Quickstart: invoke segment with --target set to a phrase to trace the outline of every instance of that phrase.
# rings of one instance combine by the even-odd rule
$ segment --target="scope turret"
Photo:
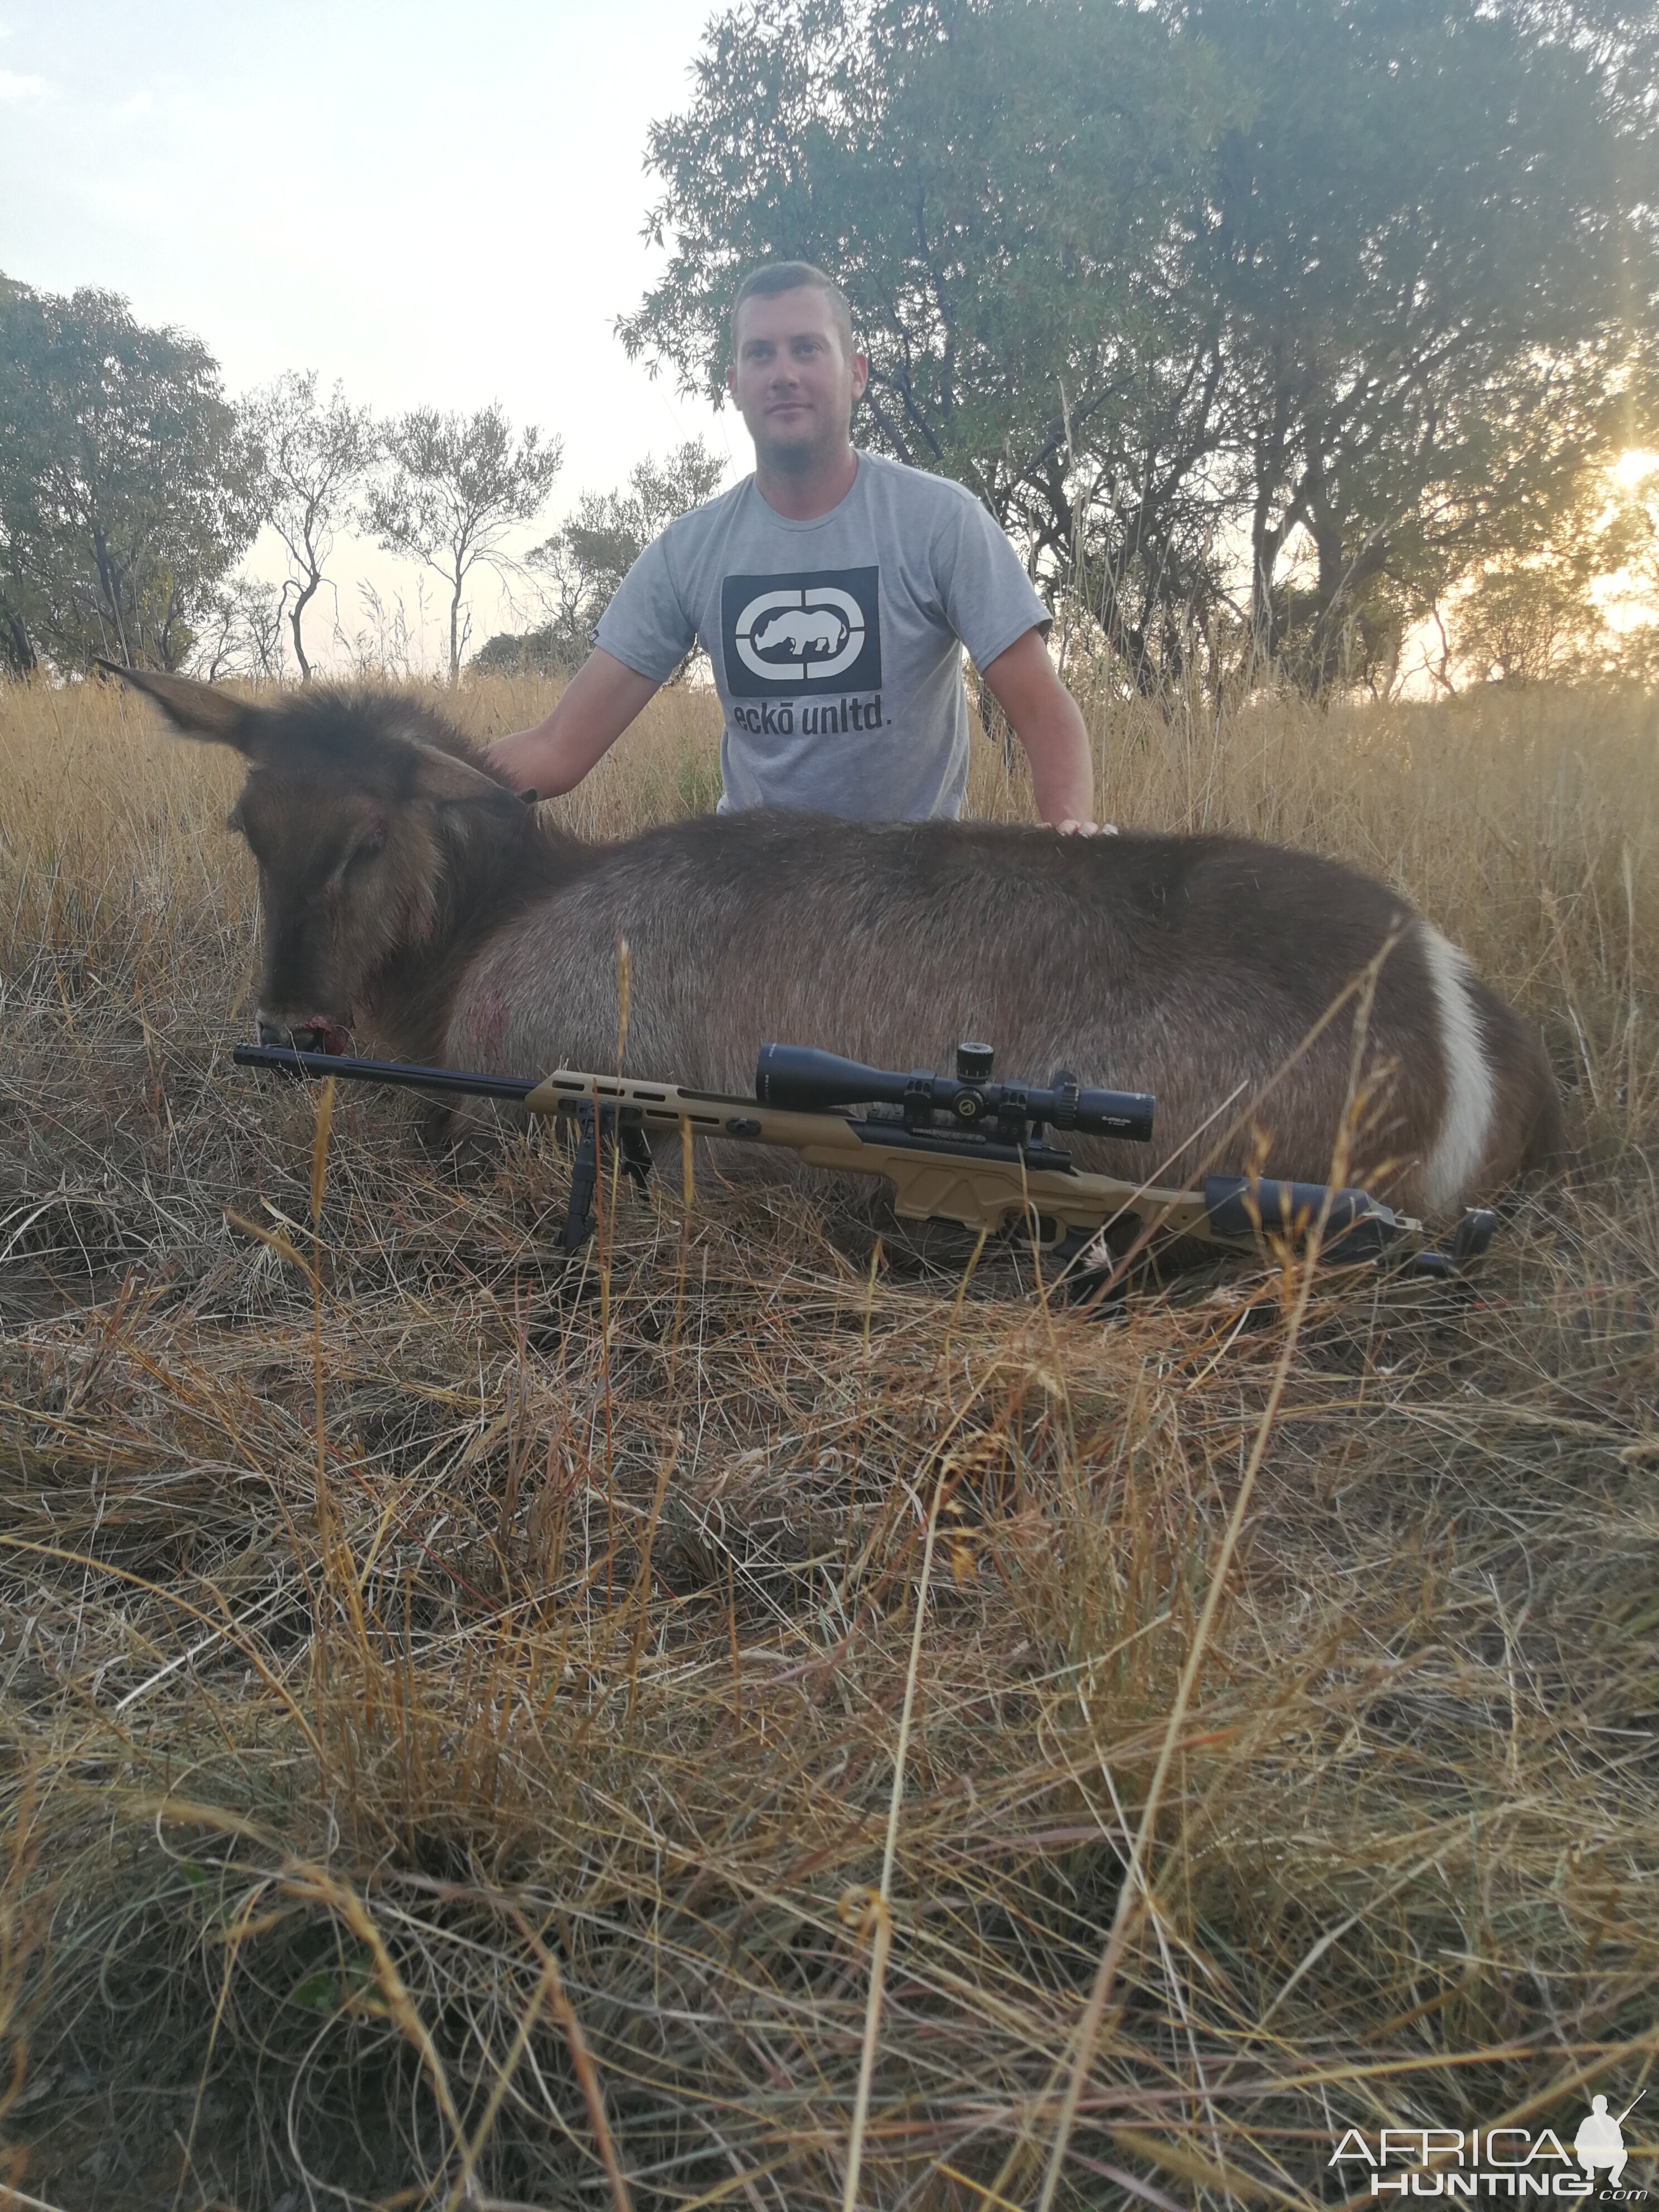
[[[1152,1095],[1081,1086],[1064,1069],[1056,1072],[1047,1087],[939,1075],[932,1070],[884,1071],[816,1048],[769,1042],[761,1048],[755,1083],[757,1100],[774,1108],[810,1112],[871,1104],[897,1105],[913,1127],[937,1114],[947,1116],[962,1128],[1020,1143],[1036,1124],[1082,1135],[1147,1141],[1152,1138],[1155,1101]],[[991,1051],[984,1046],[966,1046],[957,1064],[990,1068]]]

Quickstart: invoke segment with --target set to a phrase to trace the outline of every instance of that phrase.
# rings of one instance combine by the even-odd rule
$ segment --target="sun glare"
[[[1620,489],[1629,489],[1659,466],[1659,450],[1638,448],[1626,451],[1613,464],[1610,473],[1614,483]]]

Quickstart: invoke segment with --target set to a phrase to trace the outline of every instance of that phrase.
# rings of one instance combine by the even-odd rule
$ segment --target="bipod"
[[[607,1143],[617,1145],[622,1167],[642,1195],[647,1192],[653,1159],[641,1118],[625,1108],[607,1103],[596,1107],[592,1099],[582,1099],[572,1106],[580,1133],[573,1165],[566,1221],[558,1242],[567,1255],[577,1252],[596,1229],[593,1204]]]

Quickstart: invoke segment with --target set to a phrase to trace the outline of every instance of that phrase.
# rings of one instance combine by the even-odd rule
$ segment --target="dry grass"
[[[0,1469],[7,1855],[0,1909],[0,2128],[15,2187],[58,2207],[822,2206],[877,2208],[1340,2202],[1365,2175],[1328,2166],[1334,2129],[1577,2120],[1592,2083],[1627,2103],[1659,2055],[1659,1425],[1655,720],[1633,702],[1561,694],[1344,716],[1264,703],[1215,726],[1101,711],[1109,807],[1125,822],[1235,824],[1348,854],[1400,881],[1547,1026],[1582,1146],[1569,1189],[1517,1208],[1474,1291],[1279,1282],[1238,1268],[1103,1319],[1048,1306],[1012,1257],[890,1249],[796,1194],[625,1199],[580,1271],[548,1256],[566,1169],[542,1137],[512,1140],[468,1183],[421,1153],[398,1100],[343,1096],[314,1162],[316,1099],[258,1088],[228,1066],[249,1008],[256,921],[246,859],[222,828],[231,763],[156,735],[135,706],[91,689],[0,696]],[[602,831],[708,802],[710,702],[673,694],[569,811]],[[1141,1872],[1085,2064],[1077,2041],[1136,1837]],[[526,720],[536,686],[463,690],[475,734]],[[1018,808],[988,751],[974,766],[980,810]]]

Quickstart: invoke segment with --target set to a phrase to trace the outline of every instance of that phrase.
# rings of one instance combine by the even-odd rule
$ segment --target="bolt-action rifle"
[[[751,1098],[562,1068],[537,1080],[260,1045],[235,1046],[237,1066],[502,1100],[575,1124],[579,1133],[562,1247],[574,1252],[592,1231],[594,1193],[608,1149],[642,1192],[653,1162],[648,1133],[674,1131],[790,1149],[811,1166],[886,1179],[900,1218],[945,1219],[988,1234],[1020,1224],[1064,1267],[1109,1236],[1118,1251],[1160,1234],[1253,1251],[1264,1237],[1300,1242],[1320,1224],[1322,1249],[1341,1262],[1402,1259],[1419,1273],[1450,1276],[1487,1248],[1496,1219],[1487,1208],[1467,1208],[1445,1253],[1428,1249],[1423,1223],[1394,1211],[1364,1189],[1212,1174],[1195,1189],[1168,1188],[1078,1170],[1056,1134],[1151,1140],[1154,1107],[1152,1095],[1084,1087],[1063,1069],[1045,1086],[992,1080],[993,1050],[981,1043],[958,1046],[955,1076],[879,1070],[816,1049],[769,1042],[762,1047]]]

